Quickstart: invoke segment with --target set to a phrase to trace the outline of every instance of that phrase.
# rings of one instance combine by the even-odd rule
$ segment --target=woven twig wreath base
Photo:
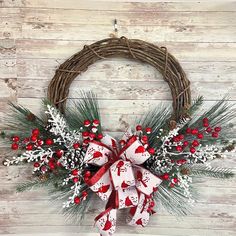
[[[81,51],[72,56],[62,64],[60,65],[48,87],[48,99],[62,112],[64,111],[65,105],[69,92],[69,88],[72,82],[78,75],[87,70],[89,66],[99,60],[114,57],[121,57],[128,58],[147,63],[154,67],[162,74],[164,79],[168,84],[171,90],[173,101],[173,119],[177,119],[181,116],[185,114],[191,103],[190,83],[178,61],[169,53],[165,47],[159,47],[153,44],[141,40],[133,39],[128,39],[124,37],[119,38],[109,38],[94,43],[88,46],[86,44]]]

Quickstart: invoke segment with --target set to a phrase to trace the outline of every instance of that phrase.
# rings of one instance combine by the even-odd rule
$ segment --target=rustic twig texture
[[[89,45],[85,45],[83,49],[79,52],[70,57],[70,58],[60,65],[48,87],[48,99],[54,104],[63,112],[65,107],[66,100],[69,93],[69,88],[72,82],[78,75],[87,70],[89,66],[99,60],[111,57],[121,57],[128,58],[150,64],[158,70],[162,74],[164,79],[170,87],[173,100],[173,118],[177,119],[186,112],[191,102],[190,87],[190,83],[178,61],[169,53],[165,47],[159,47],[153,44],[141,40],[133,39],[128,39],[124,36],[120,38],[110,38],[99,41]]]

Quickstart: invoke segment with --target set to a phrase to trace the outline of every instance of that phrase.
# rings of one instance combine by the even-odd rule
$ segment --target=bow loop
[[[122,150],[121,149],[120,157],[125,160],[129,160],[132,164],[136,164],[139,165],[145,162],[150,156],[150,155],[146,150],[142,143],[138,140],[136,136],[134,136],[130,138],[130,139]]]
[[[135,184],[135,180],[133,171],[131,163],[129,161],[117,160],[110,168],[110,173],[112,180],[114,189],[116,190],[120,188],[123,189],[124,189],[130,186],[134,186]]]

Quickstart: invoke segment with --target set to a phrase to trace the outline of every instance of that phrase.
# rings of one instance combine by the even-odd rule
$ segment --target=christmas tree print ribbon
[[[126,208],[130,208],[129,214],[127,218],[128,224],[145,226],[149,220],[149,215],[153,212],[152,208],[153,208],[152,194],[161,183],[161,179],[154,175],[149,171],[141,166],[150,156],[143,145],[136,136],[127,137],[127,141],[124,147],[119,151],[116,140],[107,135],[99,142],[95,141],[91,141],[88,147],[85,157],[85,161],[89,164],[96,165],[101,167],[90,179],[86,180],[86,184],[104,201],[108,200],[105,211],[104,211],[95,218],[95,224],[98,228],[100,233],[102,236],[111,235],[115,232],[116,226],[116,214],[118,209]]]

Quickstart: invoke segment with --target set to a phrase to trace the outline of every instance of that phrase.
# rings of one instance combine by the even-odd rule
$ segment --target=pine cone
[[[223,151],[227,151],[230,152],[234,150],[235,148],[235,143],[234,145],[233,143],[223,148]]]
[[[174,120],[170,120],[169,125],[170,129],[172,130],[176,128],[177,126],[177,122]]]
[[[35,121],[36,118],[34,114],[33,113],[29,113],[28,115],[27,113],[26,119],[29,121]]]
[[[189,175],[190,173],[190,169],[186,168],[183,168],[181,171],[180,170],[181,174],[185,175]]]
[[[39,176],[39,179],[43,182],[45,182],[47,180],[47,176],[43,174]]]

